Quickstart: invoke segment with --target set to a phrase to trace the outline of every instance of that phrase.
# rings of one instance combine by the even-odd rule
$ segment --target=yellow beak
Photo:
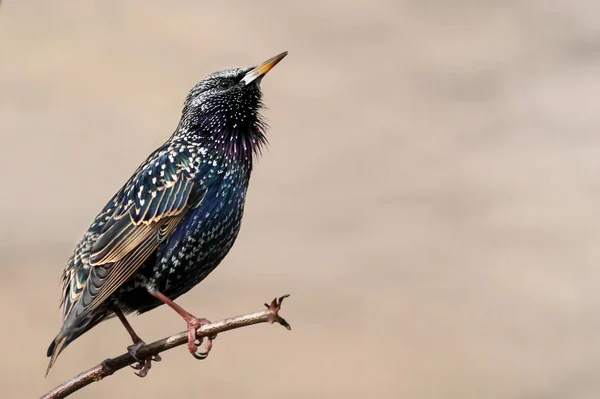
[[[289,53],[285,51],[271,58],[260,65],[256,67],[251,70],[243,77],[241,81],[245,83],[246,85],[256,80],[261,78],[265,75],[278,63]]]

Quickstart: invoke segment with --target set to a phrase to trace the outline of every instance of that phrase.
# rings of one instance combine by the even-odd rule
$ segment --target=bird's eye
[[[228,79],[224,79],[219,82],[219,88],[222,89],[226,89],[232,87],[234,83],[232,80]]]

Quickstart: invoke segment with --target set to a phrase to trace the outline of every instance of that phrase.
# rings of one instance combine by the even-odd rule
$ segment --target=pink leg
[[[185,320],[188,325],[188,349],[193,356],[198,359],[205,359],[212,348],[212,340],[216,337],[206,337],[206,350],[203,352],[198,352],[198,347],[203,343],[203,337],[197,337],[197,329],[204,325],[212,323],[208,320],[203,318],[199,319],[194,316],[163,294],[157,291],[149,291],[149,293],[173,309]]]
[[[130,346],[127,349],[129,353],[133,358],[139,362],[138,364],[132,367],[139,371],[135,373],[137,375],[141,377],[145,377],[150,369],[152,361],[160,361],[161,359],[159,355],[157,355],[147,358],[142,359],[138,359],[137,354],[137,350],[141,347],[145,345],[145,343],[135,332],[130,324],[121,311],[117,308],[113,308],[112,310],[119,319],[129,334],[134,344]]]

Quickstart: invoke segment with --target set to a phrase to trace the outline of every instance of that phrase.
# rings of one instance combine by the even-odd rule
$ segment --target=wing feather
[[[98,266],[93,268],[90,281],[98,281],[94,284],[90,284],[90,287],[94,287],[94,293],[90,288],[91,300],[85,306],[87,313],[102,303],[126,281],[133,275],[144,262],[155,250],[160,241],[161,233],[164,229],[163,236],[168,236],[178,224],[184,214],[181,214],[176,217],[173,217],[157,229],[152,229],[153,237],[143,241],[121,260],[111,264]],[[93,278],[102,274],[107,276],[104,278]],[[86,299],[84,295],[81,299]]]
[[[197,206],[204,199],[205,189],[195,179],[190,167],[195,156],[186,150],[166,150],[154,153],[154,158],[149,160],[139,168],[123,189],[113,199],[111,217],[106,217],[94,236],[95,240],[90,243],[88,275],[85,282],[85,286],[78,290],[77,303],[72,305],[68,317],[75,317],[71,321],[81,320],[99,307],[135,273],[158,247],[176,228],[189,209]]]

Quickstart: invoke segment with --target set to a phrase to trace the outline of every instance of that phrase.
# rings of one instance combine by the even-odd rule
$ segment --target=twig
[[[41,399],[55,399],[64,398],[90,384],[111,375],[115,372],[137,362],[128,352],[117,357],[106,360],[92,368],[70,379],[42,396]],[[230,318],[198,328],[197,335],[202,337],[211,336],[230,330],[255,324],[267,322],[271,324],[276,322],[290,330],[290,325],[278,315],[283,299],[290,295],[285,295],[273,300],[270,305],[265,303],[267,309],[262,311]],[[137,358],[144,358],[155,355],[186,343],[188,339],[188,330],[179,333],[144,346],[138,349]]]

